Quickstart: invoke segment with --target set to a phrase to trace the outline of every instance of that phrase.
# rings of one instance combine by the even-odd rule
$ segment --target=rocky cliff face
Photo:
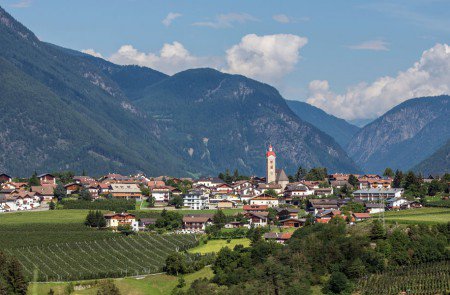
[[[409,169],[433,153],[447,141],[450,137],[450,96],[434,97],[418,98],[407,101],[397,106],[373,122],[361,129],[348,144],[347,149],[350,156],[367,172],[380,172],[386,167],[405,169]]]

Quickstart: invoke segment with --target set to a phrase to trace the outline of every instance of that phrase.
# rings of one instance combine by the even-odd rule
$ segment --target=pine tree
[[[303,180],[307,173],[307,170],[305,169],[301,166],[300,165],[295,175],[295,181],[298,181]]]
[[[384,170],[383,176],[392,178],[393,176],[394,178],[394,173],[392,169],[388,167]]]
[[[393,180],[393,184],[392,184],[394,188],[400,188],[402,186],[403,180],[403,175],[402,171],[398,170],[396,170],[395,175]]]
[[[29,179],[28,184],[30,187],[33,186],[40,186],[40,181],[38,177],[37,178],[37,173],[36,171],[31,175],[33,176]]]
[[[13,294],[25,295],[27,292],[28,286],[28,282],[27,282],[23,273],[22,267],[18,260],[14,258],[11,258],[8,264],[7,277],[8,284],[12,287],[11,288]]]

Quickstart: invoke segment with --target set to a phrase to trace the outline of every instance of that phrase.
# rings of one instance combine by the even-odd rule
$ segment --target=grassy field
[[[178,282],[178,277],[162,274],[158,274],[156,275],[151,275],[141,278],[122,278],[113,280],[116,285],[122,294],[133,295],[158,295],[169,294],[176,286]],[[34,283],[30,285],[28,294],[35,295],[47,295],[50,289],[54,290],[56,295],[63,294],[68,283]],[[75,286],[79,285],[82,286],[83,290],[77,290],[71,294],[78,295],[93,295],[97,294],[98,288],[95,281],[83,281],[74,283]],[[201,278],[211,278],[213,274],[211,268],[207,267],[199,271],[185,276],[186,286],[184,289],[187,289],[194,280]]]
[[[198,253],[203,254],[215,252],[216,253],[222,249],[223,247],[227,247],[231,249],[232,249],[237,245],[242,245],[247,248],[250,244],[250,240],[246,238],[242,238],[240,239],[232,239],[229,244],[228,242],[227,244],[227,240],[209,240],[206,244],[202,244],[196,247],[189,249],[188,253],[189,252],[194,253]]]
[[[408,224],[420,223],[429,224],[443,223],[450,222],[450,208],[430,208],[426,207],[424,208],[413,209],[398,211],[393,211],[385,212],[385,218],[386,222],[394,222]]]
[[[74,209],[72,210],[59,210],[37,211],[36,212],[28,211],[16,212],[12,213],[0,214],[0,225],[15,225],[35,223],[44,224],[50,224],[73,223],[83,223],[89,210],[78,210]]]

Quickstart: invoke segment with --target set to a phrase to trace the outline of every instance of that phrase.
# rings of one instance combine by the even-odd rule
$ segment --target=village
[[[382,213],[386,210],[399,210],[422,207],[418,200],[409,200],[403,197],[404,188],[393,188],[393,178],[374,174],[358,175],[338,173],[326,175],[323,179],[311,180],[298,179],[294,181],[287,176],[283,169],[276,169],[276,153],[270,145],[266,153],[266,177],[249,177],[245,179],[229,181],[230,176],[212,177],[196,179],[186,178],[175,178],[167,176],[149,177],[142,175],[126,176],[118,174],[108,174],[97,179],[87,176],[71,176],[64,184],[56,176],[49,173],[34,175],[26,182],[15,181],[12,177],[4,173],[0,175],[1,188],[0,193],[0,212],[8,212],[32,210],[52,210],[61,199],[82,199],[91,201],[103,199],[132,199],[148,205],[148,209],[184,211],[182,229],[178,230],[183,233],[203,233],[213,222],[213,214],[200,214],[202,210],[221,210],[236,209],[239,215],[239,220],[232,220],[223,226],[227,228],[241,228],[264,227],[276,224],[281,228],[297,228],[309,223],[328,223],[331,219],[340,217],[351,223],[369,219],[375,214]],[[113,212],[104,214],[107,227],[116,228],[120,225],[128,225],[135,231],[146,230],[156,222],[155,218],[137,218],[133,214],[125,212]],[[290,235],[267,233],[266,237],[282,241]],[[199,214],[191,213],[198,210]]]

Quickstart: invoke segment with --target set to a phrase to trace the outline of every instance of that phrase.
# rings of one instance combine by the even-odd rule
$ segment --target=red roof
[[[354,217],[357,218],[361,219],[366,218],[371,218],[371,215],[368,213],[353,213]]]
[[[243,208],[244,211],[264,211],[268,209],[268,205],[244,205]]]
[[[269,149],[266,153],[266,157],[272,156],[276,157],[276,155],[274,151],[273,150],[272,146],[270,145],[269,144]]]

